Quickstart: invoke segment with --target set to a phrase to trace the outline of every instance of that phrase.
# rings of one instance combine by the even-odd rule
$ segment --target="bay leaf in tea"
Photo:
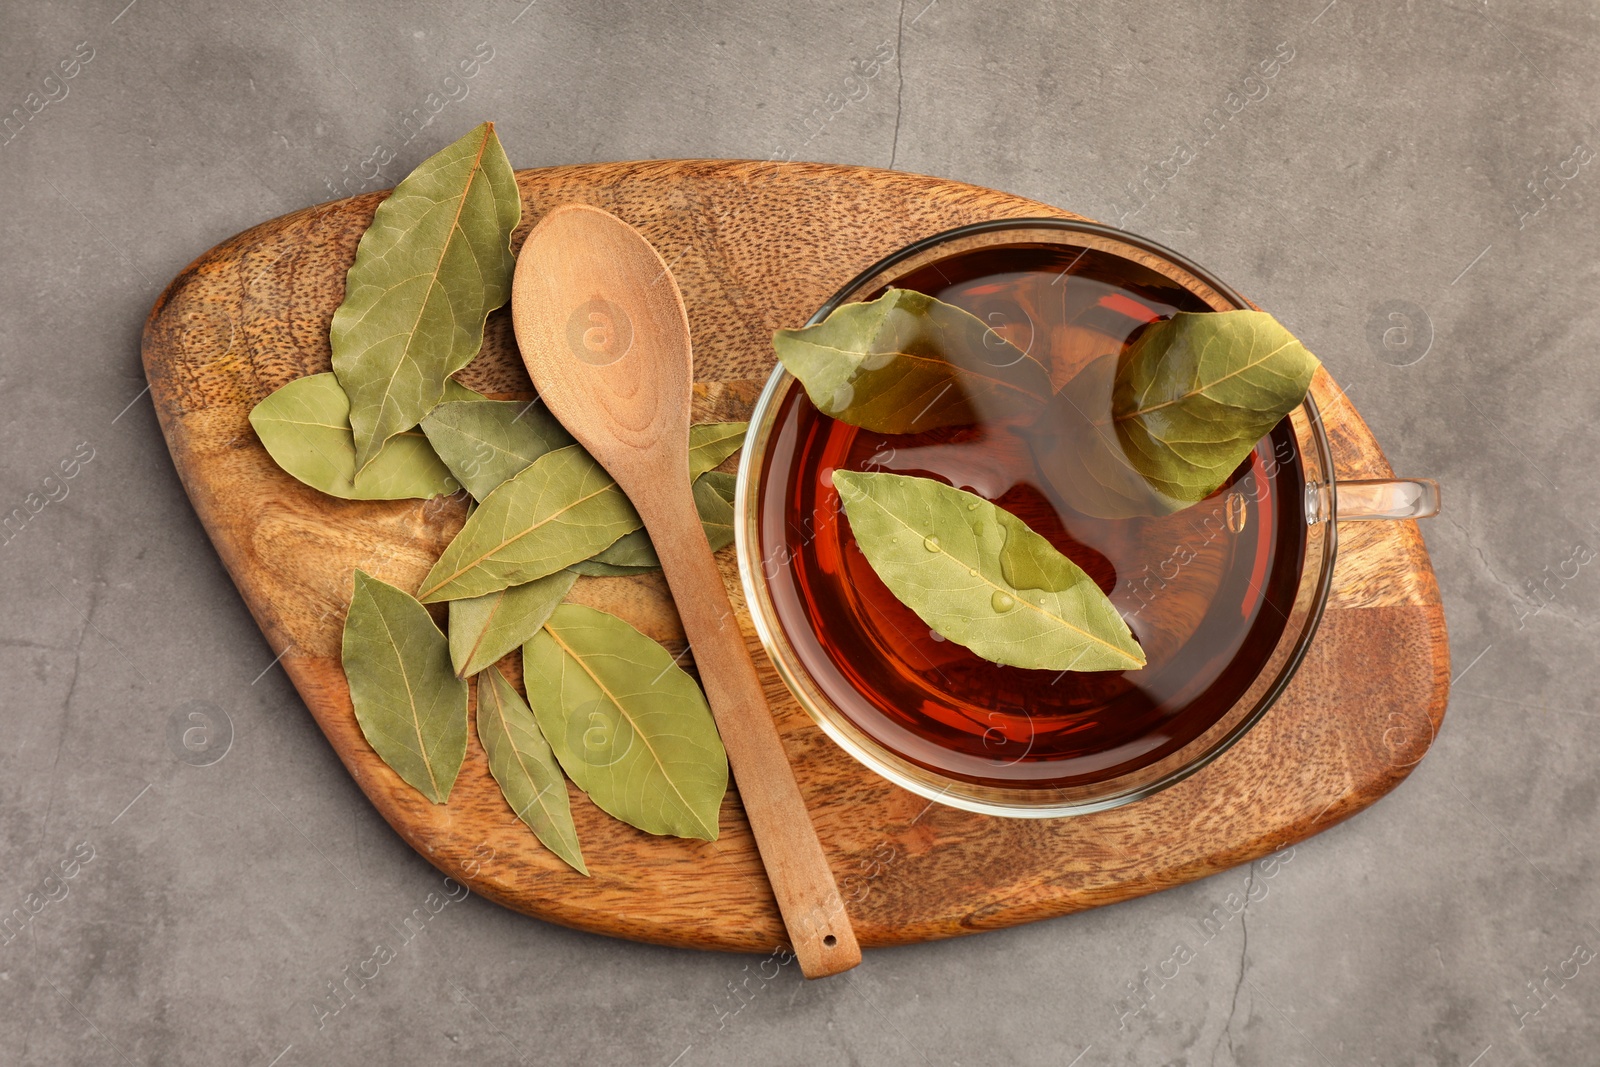
[[[1135,670],[1145,665],[1145,655],[1108,598],[1085,572],[1015,516],[980,497],[927,478],[881,473],[836,470],[833,474],[856,543],[890,591],[938,634],[993,662],[1008,666],[1059,671]]]
[[[1280,324],[1265,312],[1240,310],[1223,312],[1179,312],[1144,329],[1119,357],[1101,357],[1069,382],[1029,434],[1041,469],[1057,493],[1072,507],[1087,514],[1108,518],[1168,514],[1203,500],[1225,483],[1266,433],[1304,400],[1319,361]]]
[[[1002,338],[994,329],[968,312],[911,290],[891,289],[876,301],[840,305],[823,322],[800,329],[776,331],[773,344],[784,367],[800,381],[815,406],[824,413],[849,424],[884,433],[917,433],[941,427],[966,425],[1004,413],[1039,410],[1053,394],[1049,372],[1039,361]]]
[[[1120,362],[1112,399],[1112,416],[1131,462],[1155,486],[1168,495],[1193,504],[1218,488],[1273,426],[1304,400],[1319,362],[1288,330],[1264,311],[1236,310],[1205,313],[1180,313],[1143,331]]]

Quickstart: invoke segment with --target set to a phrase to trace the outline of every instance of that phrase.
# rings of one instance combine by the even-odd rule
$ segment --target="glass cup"
[[[942,774],[891,750],[844,714],[809,674],[775,611],[769,581],[772,553],[764,544],[761,520],[763,480],[780,406],[797,381],[779,364],[769,380],[754,411],[741,462],[735,506],[737,544],[743,588],[757,633],[777,671],[803,708],[835,742],[877,774],[929,800],[976,812],[1008,817],[1055,817],[1099,811],[1140,799],[1188,777],[1222,754],[1261,718],[1286,687],[1310,645],[1327,602],[1337,549],[1337,521],[1419,519],[1438,511],[1438,486],[1430,480],[1335,480],[1329,443],[1315,402],[1310,396],[1288,416],[1304,493],[1305,546],[1298,584],[1284,630],[1248,689],[1209,728],[1160,758],[1122,774],[1087,784],[1035,786],[978,783]],[[1211,274],[1155,242],[1098,224],[1051,218],[998,220],[966,226],[921,240],[879,261],[847,284],[818,310],[809,322],[819,323],[841,304],[867,299],[932,263],[972,251],[1048,245],[1091,250],[1124,258],[1169,280],[1217,312],[1250,307],[1244,299]]]

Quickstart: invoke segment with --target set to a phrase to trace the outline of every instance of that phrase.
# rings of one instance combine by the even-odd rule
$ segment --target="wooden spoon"
[[[530,376],[550,410],[608,471],[633,502],[652,538],[689,641],[756,841],[793,948],[807,978],[839,973],[860,963],[861,954],[837,887],[798,788],[693,502],[687,458],[692,378],[691,346],[687,316],[676,281],[656,250],[628,224],[597,208],[570,204],[553,210],[530,233],[519,254],[511,299],[516,337]]]

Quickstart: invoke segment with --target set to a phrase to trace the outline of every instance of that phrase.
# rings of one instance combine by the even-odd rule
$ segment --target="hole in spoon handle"
[[[832,875],[828,871],[825,886],[811,886],[818,895],[816,901],[798,915],[783,907],[783,894],[778,894],[792,946],[806,978],[811,979],[829,976],[851,969],[860,962],[861,952]]]
[[[860,951],[843,902],[790,765],[744,637],[700,523],[692,510],[661,503],[657,493],[639,493],[634,499],[654,542],[729,760],[756,843],[802,972],[809,978],[838,973],[859,963]]]

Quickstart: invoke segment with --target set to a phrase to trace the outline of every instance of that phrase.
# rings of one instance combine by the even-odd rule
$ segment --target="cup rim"
[[[1305,473],[1307,525],[1324,525],[1321,558],[1305,620],[1275,678],[1250,711],[1205,750],[1158,778],[1091,798],[1062,799],[1047,787],[1006,787],[978,784],[930,770],[888,750],[834,707],[831,714],[818,708],[807,694],[806,673],[777,622],[758,552],[760,519],[759,487],[768,442],[780,404],[797,381],[778,361],[754,406],[739,465],[734,503],[736,554],[746,605],[761,644],[792,697],[831,740],[873,773],[930,801],[981,814],[1017,818],[1051,818],[1103,811],[1151,796],[1195,774],[1225,753],[1265,716],[1294,678],[1319,628],[1329,598],[1337,550],[1336,494],[1329,493],[1320,513],[1310,510],[1318,490],[1336,482],[1331,448],[1317,404],[1309,391],[1300,407],[1325,483],[1311,478],[1302,448],[1296,445],[1296,459]],[[1202,267],[1156,241],[1113,227],[1084,220],[1048,216],[993,219],[952,228],[915,241],[877,260],[836,290],[805,323],[815,326],[871,280],[926,251],[971,236],[1011,230],[1053,230],[1088,235],[1139,248],[1188,273],[1238,309],[1254,307],[1242,295]],[[930,779],[946,783],[937,788]]]

